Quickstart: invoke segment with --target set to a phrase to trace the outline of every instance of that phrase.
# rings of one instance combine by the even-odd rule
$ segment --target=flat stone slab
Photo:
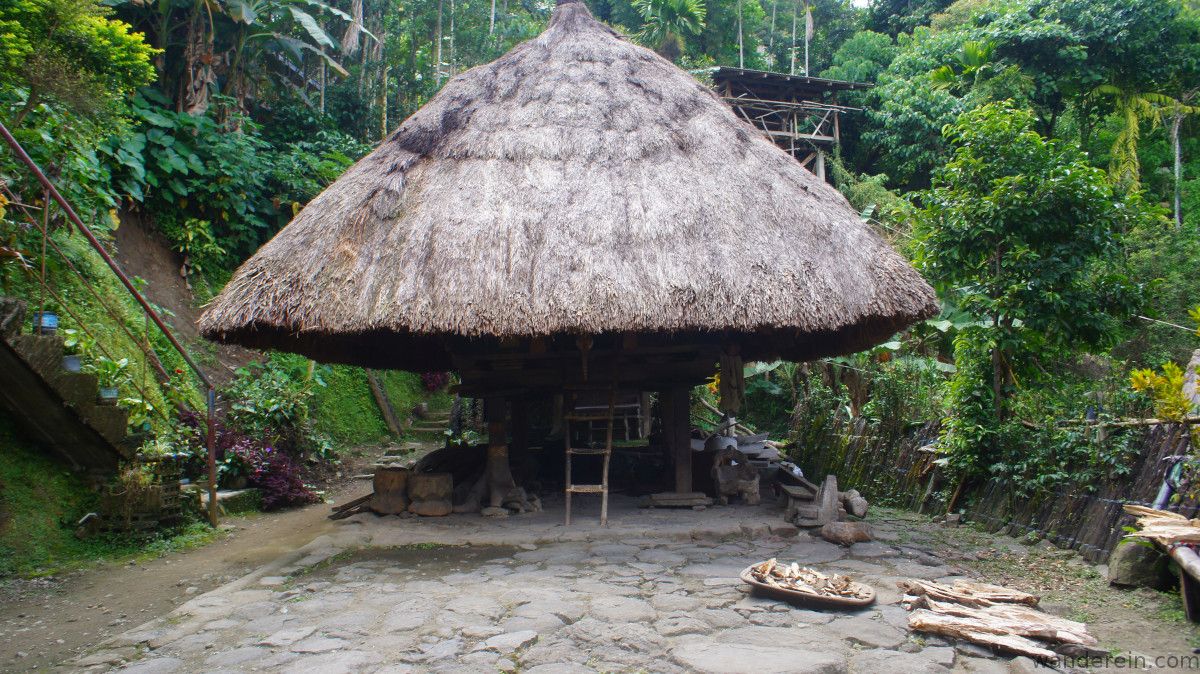
[[[867,673],[882,672],[902,672],[906,674],[943,674],[950,671],[950,667],[937,661],[936,657],[923,652],[915,653],[907,653],[881,649],[873,649],[855,653],[850,660],[851,671]]]
[[[497,635],[487,639],[475,650],[493,650],[503,654],[511,653],[535,643],[538,639],[538,632],[531,630],[514,632]]]
[[[281,630],[260,641],[259,645],[274,647],[289,646],[306,638],[315,631],[315,626],[307,626]]]
[[[848,671],[845,659],[839,655],[773,646],[700,642],[677,647],[671,651],[671,657],[675,662],[691,671],[706,674],[842,674]]]
[[[586,501],[575,525],[563,528],[559,514],[533,513],[486,521],[476,515],[426,519],[351,517],[302,548],[229,585],[193,597],[169,615],[135,627],[64,667],[70,671],[126,665],[147,672],[255,671],[264,672],[524,672],[564,674],[611,671],[842,674],[929,672],[1007,665],[1007,659],[989,659],[956,650],[943,641],[910,639],[894,582],[910,569],[945,574],[949,566],[920,564],[911,544],[875,544],[846,549],[805,534],[784,539],[774,535],[762,512],[778,518],[778,510],[730,505],[708,512],[640,510],[634,520],[613,509],[608,529],[593,525]],[[773,557],[828,572],[849,571],[878,589],[879,604],[855,613],[809,610],[753,595],[737,576],[744,566]]]

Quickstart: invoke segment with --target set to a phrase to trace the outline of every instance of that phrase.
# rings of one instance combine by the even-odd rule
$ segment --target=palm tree
[[[1136,152],[1140,136],[1140,125],[1143,120],[1150,121],[1155,129],[1168,114],[1179,121],[1184,115],[1200,112],[1200,107],[1190,106],[1167,95],[1153,92],[1139,92],[1109,84],[1097,86],[1092,92],[1093,97],[1108,96],[1115,99],[1115,111],[1122,120],[1123,125],[1115,140],[1111,151],[1110,172],[1114,183],[1131,190],[1137,189],[1140,184],[1140,161]]]
[[[1189,105],[1191,101],[1200,91],[1194,89],[1184,93],[1179,100],[1180,105],[1175,106],[1173,111],[1170,132],[1173,148],[1174,165],[1173,170],[1174,185],[1173,204],[1173,212],[1176,228],[1182,227],[1182,154],[1181,137],[1182,125],[1185,115],[1195,113],[1197,108]]]
[[[956,63],[939,67],[930,74],[934,88],[961,90],[970,88],[978,84],[995,70],[993,59],[995,44],[989,41],[965,41],[962,46],[960,52],[956,57]]]
[[[706,8],[703,0],[634,0],[633,5],[642,17],[644,23],[638,37],[644,44],[652,45],[659,54],[674,61],[682,54],[685,44],[685,39],[699,34],[705,26]]]

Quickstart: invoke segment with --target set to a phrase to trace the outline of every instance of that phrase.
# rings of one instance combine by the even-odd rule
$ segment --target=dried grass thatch
[[[447,345],[458,339],[582,333],[636,332],[741,339],[746,359],[777,357],[801,359],[860,350],[937,311],[934,293],[921,277],[858,217],[842,196],[765,139],[687,73],[594,20],[582,2],[568,0],[557,7],[546,31],[495,61],[457,76],[377,148],[310,203],[288,226],[243,265],[200,320],[207,338],[305,353],[317,359],[422,370],[448,366]]]

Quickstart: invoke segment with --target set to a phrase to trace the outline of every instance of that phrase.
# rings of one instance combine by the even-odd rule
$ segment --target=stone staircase
[[[100,474],[114,473],[121,460],[132,458],[136,450],[136,441],[127,434],[128,413],[120,407],[98,404],[98,380],[93,374],[69,372],[62,367],[64,347],[62,336],[26,334],[21,332],[26,310],[24,301],[0,297],[0,403],[33,440],[59,456],[77,470]]]
[[[435,435],[441,437],[449,426],[450,416],[449,412],[440,412],[432,411],[422,418],[414,418],[411,426],[407,427],[408,432],[415,435],[428,436]]]

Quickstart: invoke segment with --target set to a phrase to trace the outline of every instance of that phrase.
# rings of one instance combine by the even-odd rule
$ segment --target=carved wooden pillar
[[[486,399],[484,412],[487,423],[488,437],[487,461],[488,505],[494,508],[501,507],[506,499],[516,488],[509,462],[509,452],[506,423],[507,400],[498,397]]]

